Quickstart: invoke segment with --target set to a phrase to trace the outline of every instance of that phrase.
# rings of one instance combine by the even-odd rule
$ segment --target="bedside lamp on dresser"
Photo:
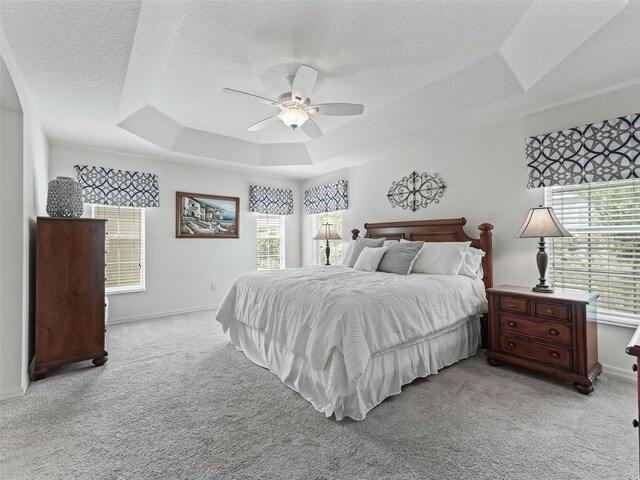
[[[532,290],[535,292],[546,293],[553,293],[554,289],[547,284],[546,273],[548,262],[548,255],[546,252],[546,237],[573,237],[561,224],[551,207],[540,207],[530,209],[524,222],[515,236],[517,238],[539,238],[539,250],[537,254],[537,264],[540,275],[539,282]]]
[[[505,362],[559,377],[573,382],[573,386],[581,393],[588,395],[594,390],[593,383],[602,370],[598,357],[596,312],[598,295],[590,292],[557,292],[547,283],[546,272],[548,261],[546,250],[545,237],[569,237],[573,236],[562,226],[551,207],[531,208],[516,236],[518,238],[539,238],[539,251],[537,255],[537,262],[540,275],[539,282],[533,289],[527,287],[503,286],[488,289],[489,309],[489,348],[486,354],[487,362],[494,367]]]

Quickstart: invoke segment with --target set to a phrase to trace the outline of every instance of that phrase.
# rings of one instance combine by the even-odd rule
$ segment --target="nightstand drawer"
[[[572,368],[572,353],[571,349],[558,346],[540,344],[515,337],[500,335],[500,348],[503,352],[530,358],[534,360],[568,369]]]
[[[568,345],[572,345],[572,328],[570,324],[562,323],[557,323],[546,321],[542,322],[508,315],[500,315],[500,331],[504,333],[516,333]]]
[[[570,306],[564,304],[550,303],[540,302],[536,301],[535,304],[534,311],[535,315],[539,315],[549,317],[551,317],[563,320],[571,320],[570,310]]]
[[[521,313],[529,313],[528,304],[529,303],[526,299],[509,297],[505,296],[499,296],[499,308],[500,310],[516,312]]]

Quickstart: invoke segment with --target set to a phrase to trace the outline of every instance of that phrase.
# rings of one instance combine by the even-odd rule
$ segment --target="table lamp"
[[[314,238],[314,240],[326,240],[326,246],[325,250],[326,256],[326,266],[330,266],[329,256],[330,258],[330,251],[329,240],[341,240],[340,236],[335,229],[333,225],[334,224],[326,223],[321,225],[320,229],[318,233]]]
[[[537,254],[537,264],[540,275],[539,282],[532,290],[535,292],[546,293],[553,293],[554,289],[547,284],[546,273],[548,262],[548,256],[546,249],[545,237],[570,237],[572,236],[561,224],[551,207],[540,207],[530,209],[526,218],[523,224],[516,234],[515,238],[532,238],[539,237],[539,250]]]

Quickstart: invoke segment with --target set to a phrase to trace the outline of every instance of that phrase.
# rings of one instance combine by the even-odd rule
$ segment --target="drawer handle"
[[[632,364],[632,370],[633,372],[637,372],[638,368],[637,370],[637,364],[633,363],[635,364]]]
[[[560,354],[558,352],[552,351],[551,353],[551,357],[555,359],[559,358]]]
[[[515,322],[511,321],[509,321],[508,324],[509,327],[514,328],[518,325]]]
[[[546,312],[548,314],[553,314],[553,310],[551,309],[547,309]]]
[[[638,420],[634,419],[632,422],[633,427],[636,428],[639,426]]]
[[[552,336],[557,336],[559,335],[559,331],[555,329],[551,328],[548,333]]]
[[[518,308],[518,305],[513,303],[511,303],[507,305],[509,306],[507,307],[512,308]]]
[[[512,348],[516,346],[515,342],[510,341],[508,344],[508,347]]]

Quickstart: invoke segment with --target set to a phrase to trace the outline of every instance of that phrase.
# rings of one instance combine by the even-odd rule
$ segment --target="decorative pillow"
[[[421,273],[445,275],[458,275],[462,266],[466,254],[471,242],[425,242],[413,265],[412,273]]]
[[[354,267],[357,260],[362,251],[365,247],[369,247],[373,248],[382,247],[386,238],[368,238],[360,237],[354,244],[348,264],[349,267]]]
[[[343,265],[348,266],[349,262],[353,249],[354,244],[358,241],[357,240],[348,243],[348,246],[342,258],[341,265]]]
[[[385,240],[383,246],[387,247],[394,244],[396,244],[399,242],[396,240]]]
[[[419,254],[425,242],[394,242],[394,244],[387,247],[387,250],[378,266],[379,271],[401,275],[408,275],[418,254]]]
[[[375,272],[379,265],[380,261],[387,250],[386,246],[371,248],[373,247],[365,247],[361,252],[353,268],[357,270],[361,270],[371,272]]]
[[[463,275],[472,278],[483,278],[482,263],[482,259],[485,255],[485,252],[477,248],[469,247],[459,273],[459,275]]]

